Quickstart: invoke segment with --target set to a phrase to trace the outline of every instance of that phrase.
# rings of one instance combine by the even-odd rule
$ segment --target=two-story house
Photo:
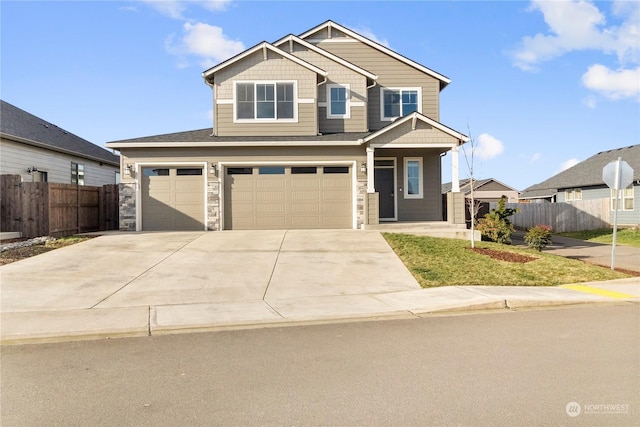
[[[263,42],[205,71],[202,77],[213,93],[213,123],[212,128],[111,142],[106,146],[120,150],[122,156],[121,207],[121,230],[191,230],[336,228],[355,229],[385,221],[441,221],[443,209],[441,198],[441,156],[451,150],[453,182],[449,222],[464,223],[464,204],[458,181],[458,148],[468,137],[440,123],[439,94],[450,82],[448,78],[334,22],[328,21],[297,36],[289,35],[273,43]]]

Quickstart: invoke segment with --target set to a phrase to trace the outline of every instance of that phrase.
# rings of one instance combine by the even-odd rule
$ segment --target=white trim
[[[339,38],[325,38],[327,39],[320,38],[316,38],[304,39],[306,40],[310,43],[316,44],[321,43],[356,43],[359,41],[357,40],[349,38],[341,37]]]
[[[234,99],[217,99],[216,102],[216,104],[221,105],[230,104],[234,104]]]
[[[137,162],[134,164],[135,175],[136,209],[136,231],[143,231],[142,214],[142,205],[141,184],[140,180],[142,167],[157,166],[168,166],[177,168],[181,166],[201,166],[203,170],[203,177],[204,189],[203,196],[204,214],[203,218],[204,231],[208,230],[207,226],[208,220],[207,197],[207,188],[208,178],[207,161],[202,162]]]
[[[298,82],[294,80],[238,80],[233,82],[233,123],[298,123],[298,100],[297,96],[298,88]],[[254,90],[254,119],[237,119],[237,86],[240,84],[253,84]],[[257,118],[257,105],[258,101],[257,96],[257,85],[273,85],[274,93],[274,118]],[[277,96],[277,84],[293,84],[293,118],[277,118],[277,105],[278,101]]]
[[[364,69],[341,58],[302,39],[294,35],[288,35],[272,44],[278,47],[282,44],[288,41],[293,41],[307,48],[348,68],[373,80],[377,80],[378,76]]]
[[[404,186],[405,190],[403,193],[403,199],[424,199],[424,185],[423,178],[424,180],[423,166],[423,157],[405,157],[404,160],[403,174]],[[408,162],[418,162],[419,174],[418,178],[419,180],[419,192],[416,194],[409,194],[408,191],[409,186],[408,167]]]
[[[263,42],[247,50],[203,72],[202,75],[205,79],[228,66],[233,64],[262,49],[266,50],[267,49],[308,69],[325,77],[329,74],[320,68],[282,50],[266,42]]]
[[[312,98],[301,98],[297,100],[298,105],[299,104],[312,104],[316,102],[316,100]]]
[[[350,104],[353,107],[364,107],[366,104],[364,102],[360,101],[351,101]]]
[[[380,121],[387,121],[391,122],[401,117],[403,117],[410,113],[404,113],[401,111],[401,116],[385,117],[384,114],[384,91],[401,91],[400,97],[402,98],[402,91],[417,91],[417,112],[422,113],[422,87],[384,87],[380,86]],[[402,101],[400,105],[402,109]]]
[[[459,143],[468,142],[470,138],[418,112],[414,112],[413,114],[406,116],[395,121],[381,129],[367,136],[363,139],[363,143],[369,142],[392,129],[403,124],[409,120],[413,120],[414,116],[418,119],[439,130],[459,140]],[[414,144],[403,147],[399,144],[386,144],[389,146],[408,148],[412,146],[417,148],[422,146],[427,147],[438,147],[438,144]],[[385,148],[383,144],[376,144],[376,148]],[[441,147],[449,147],[454,145],[446,144]]]
[[[392,57],[397,60],[421,71],[441,81],[445,86],[451,82],[451,80],[444,76],[416,62],[409,59],[382,45],[366,38],[355,32],[330,20],[313,28],[298,36],[310,42],[338,42],[346,38],[316,39],[307,39],[305,38],[317,32],[321,29],[327,27],[335,28],[347,35],[367,45]]]
[[[394,143],[373,143],[369,144],[370,147],[375,148],[453,148],[459,145],[455,143],[412,143],[414,144],[406,143]]]
[[[375,193],[375,153],[375,149],[370,147],[366,147],[366,151],[367,177],[367,193]]]
[[[346,141],[289,141],[284,140],[280,141],[210,141],[198,142],[156,142],[152,143],[148,142],[126,143],[111,143],[105,145],[110,148],[177,148],[206,147],[270,147],[293,146],[355,146],[362,145],[362,140]],[[416,144],[410,147],[418,147]],[[436,145],[429,145],[430,148]]]
[[[379,217],[379,221],[389,222],[398,220],[398,200],[397,193],[398,195],[397,177],[397,157],[375,157],[374,162],[374,168],[383,169],[392,169],[393,176],[394,212],[394,216],[391,218],[383,218]],[[393,160],[393,166],[375,166],[375,160]]]
[[[326,84],[326,115],[327,119],[350,119],[350,104],[351,92],[349,84]],[[345,114],[331,114],[331,88],[345,88]]]
[[[304,160],[302,161],[230,161],[218,162],[218,168],[220,207],[220,230],[226,230],[224,222],[225,216],[224,206],[225,194],[225,187],[226,167],[231,166],[257,167],[274,165],[283,166],[310,165],[321,167],[335,165],[345,165],[351,168],[350,172],[352,176],[352,229],[357,229],[357,168],[357,160],[329,161],[314,161]]]

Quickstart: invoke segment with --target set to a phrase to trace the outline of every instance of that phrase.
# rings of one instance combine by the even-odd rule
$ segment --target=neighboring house
[[[213,128],[110,142],[107,147],[120,150],[123,160],[121,195],[121,230],[190,230],[333,228],[356,229],[383,221],[442,221],[441,155],[452,150],[451,163],[455,197],[449,202],[458,207],[450,222],[464,223],[461,194],[458,188],[458,147],[469,138],[440,122],[440,92],[451,82],[448,78],[336,23],[328,21],[298,36],[288,35],[273,43],[263,42],[205,71],[202,76],[214,95]]]
[[[20,175],[23,182],[49,182],[99,186],[118,183],[120,171],[119,157],[113,153],[12,105],[0,99],[0,175]]]
[[[602,152],[601,152],[546,180],[540,183],[527,188],[520,194],[520,200],[530,202],[542,201],[561,202],[571,202],[579,200],[611,199],[610,208],[615,210],[615,197],[612,190],[603,182],[603,169],[607,164],[620,158],[628,163],[634,171],[632,184],[620,191],[620,207],[618,213],[618,224],[635,225],[640,224],[640,144]]]
[[[483,202],[491,203],[492,202],[498,202],[503,196],[507,197],[507,202],[512,203],[518,203],[519,191],[492,178],[488,178],[486,179],[477,179],[473,180],[474,199]],[[460,191],[464,193],[465,198],[470,198],[471,194],[471,179],[465,179],[460,181]],[[452,183],[449,182],[442,185],[442,194],[445,195],[451,191],[452,187]]]

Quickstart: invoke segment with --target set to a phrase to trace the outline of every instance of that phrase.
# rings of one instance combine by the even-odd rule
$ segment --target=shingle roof
[[[474,191],[478,190],[484,185],[492,181],[497,183],[507,188],[511,189],[511,191],[517,191],[517,190],[492,178],[485,179],[474,179]],[[472,180],[468,179],[461,179],[459,182],[461,192],[470,192],[470,181]],[[451,191],[452,187],[451,181],[446,183],[442,184],[441,190],[443,195]]]
[[[119,166],[119,157],[104,149],[57,126],[25,111],[5,101],[0,100],[0,133],[9,139],[13,137],[18,138],[20,142],[29,143],[59,151],[71,153],[80,157],[88,158]]]
[[[633,181],[640,181],[640,144],[601,152],[542,182],[529,187],[522,192],[522,198],[532,197],[536,194],[550,194],[562,189],[605,185],[602,176],[603,169],[607,164],[620,158],[628,163],[634,170]]]
[[[239,143],[264,142],[338,142],[357,141],[370,134],[367,132],[355,132],[326,134],[313,136],[212,136],[212,128],[206,128],[197,130],[180,132],[115,141],[108,142],[108,146],[140,143],[202,143],[206,142],[211,143],[220,143],[235,142]]]

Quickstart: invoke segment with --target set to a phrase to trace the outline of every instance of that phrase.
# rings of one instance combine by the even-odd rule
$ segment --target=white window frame
[[[402,111],[400,116],[386,117],[384,110],[384,91],[417,91],[417,104],[417,112],[422,113],[422,87],[380,87],[380,117],[381,121],[392,121],[396,119],[405,115]],[[402,106],[402,102],[400,105]]]
[[[233,123],[240,123],[298,123],[298,95],[297,81],[293,80],[241,80],[233,82]],[[254,88],[254,119],[237,118],[237,86],[240,84],[252,84]],[[274,85],[274,101],[275,105],[274,114],[275,118],[257,118],[257,95],[256,91],[257,85]],[[293,118],[277,118],[277,84],[293,84]]]
[[[423,157],[405,157],[404,160],[403,176],[404,178],[404,186],[403,199],[422,199],[424,192],[424,184],[423,180],[424,176],[423,165]],[[409,187],[408,164],[414,161],[418,162],[419,175],[418,173],[419,185],[419,192],[416,194],[409,194],[408,191]]]
[[[635,206],[634,193],[634,188],[632,183],[631,185],[623,189],[619,189],[618,199],[621,203],[621,207],[620,211],[633,211]],[[615,196],[616,190],[611,189],[611,196],[610,198],[611,202],[610,207],[613,212],[616,208],[616,201]],[[631,200],[631,208],[626,208],[626,200]]]
[[[327,119],[346,119],[350,118],[350,103],[351,93],[349,84],[328,84],[326,94],[326,103]],[[331,110],[331,104],[332,106],[331,97],[331,88],[346,88],[345,114],[333,114]]]

